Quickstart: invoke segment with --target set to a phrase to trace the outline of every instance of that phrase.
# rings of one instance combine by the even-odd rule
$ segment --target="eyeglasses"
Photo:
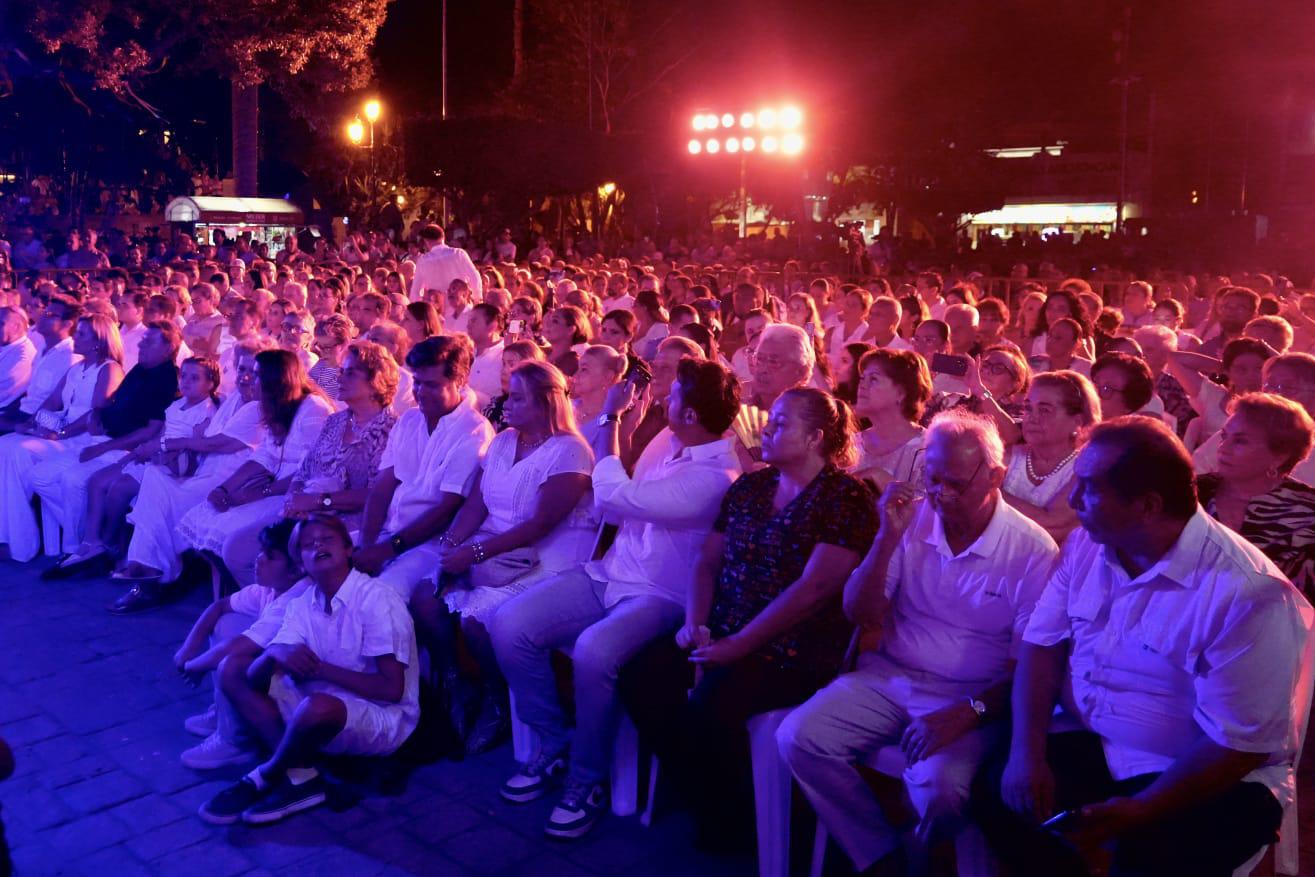
[[[974,470],[971,476],[965,480],[958,480],[943,478],[936,478],[932,476],[929,469],[924,468],[923,473],[924,490],[930,494],[934,489],[938,495],[943,494],[946,489],[950,490],[957,496],[961,496],[971,488],[986,461],[984,457]]]
[[[760,367],[768,371],[777,371],[790,364],[789,361],[774,355],[763,356],[750,349],[746,354],[749,363],[751,367],[756,368]]]
[[[1119,387],[1103,383],[1096,386],[1096,390],[1101,398],[1107,398],[1117,394],[1121,394],[1125,392],[1126,387]]]
[[[1264,392],[1278,395],[1290,398],[1296,394],[1307,393],[1311,392],[1311,385],[1302,383],[1286,384],[1270,382],[1265,382],[1262,387]]]
[[[987,360],[982,363],[980,367],[980,371],[986,374],[999,375],[1007,375],[1014,378],[1018,378],[1016,374],[1013,370],[1003,363]]]

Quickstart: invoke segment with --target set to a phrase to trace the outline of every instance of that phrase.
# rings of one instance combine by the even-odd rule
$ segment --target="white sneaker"
[[[217,731],[217,715],[216,708],[212,702],[206,712],[185,719],[184,728],[187,732],[200,737],[208,737]]]
[[[255,753],[238,747],[222,739],[217,732],[210,735],[198,745],[186,750],[181,754],[180,759],[185,766],[197,770],[211,770],[249,762],[255,757]]]

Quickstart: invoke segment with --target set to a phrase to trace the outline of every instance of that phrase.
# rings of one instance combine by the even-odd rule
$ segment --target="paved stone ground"
[[[195,815],[200,804],[240,773],[197,774],[178,763],[178,752],[197,741],[181,729],[182,719],[205,708],[208,692],[188,689],[171,668],[171,656],[209,596],[200,589],[176,605],[139,616],[118,619],[103,611],[120,590],[105,580],[41,583],[33,567],[0,561],[0,735],[14,748],[18,766],[15,777],[0,784],[0,801],[19,876],[60,874],[123,877],[136,874],[239,875],[550,875],[556,877],[756,874],[752,860],[703,857],[690,848],[691,825],[681,812],[666,812],[647,830],[634,818],[604,820],[586,840],[564,845],[545,840],[541,829],[552,802],[511,807],[497,796],[496,787],[513,765],[509,745],[464,763],[445,761],[417,770],[399,796],[369,794],[355,806],[337,810],[323,807],[268,828],[211,828]],[[1315,874],[1315,758],[1307,757],[1300,778],[1302,874]],[[1256,877],[1273,874],[1267,860]]]
[[[241,771],[198,774],[179,764],[178,753],[198,740],[182,731],[182,719],[206,708],[207,692],[190,690],[173,671],[170,657],[209,597],[198,589],[181,603],[139,616],[118,619],[103,610],[120,589],[105,580],[42,583],[33,567],[0,561],[0,734],[15,751],[18,772],[0,786],[0,804],[19,876],[60,874],[123,877],[136,874],[239,875],[551,875],[557,877],[755,874],[752,860],[706,858],[690,848],[691,825],[682,812],[666,812],[647,830],[634,819],[607,818],[584,840],[569,844],[548,841],[541,832],[551,801],[515,806],[502,802],[495,789],[513,766],[510,745],[465,762],[442,761],[415,771],[400,795],[369,794],[358,804],[338,812],[325,806],[273,826],[214,828],[197,818],[197,807]]]

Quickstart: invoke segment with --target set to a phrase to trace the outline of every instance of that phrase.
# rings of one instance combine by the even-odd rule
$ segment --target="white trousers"
[[[903,680],[892,681],[886,676],[863,668],[836,679],[788,716],[776,733],[780,751],[824,824],[860,872],[899,847],[899,835],[886,819],[879,802],[853,765],[882,747],[897,744],[913,718],[966,699],[963,689],[938,691]],[[921,846],[954,833],[959,826],[975,771],[990,747],[999,739],[1004,727],[998,724],[968,733],[928,757],[907,766],[902,777],[911,803],[920,819],[915,835]]]
[[[177,525],[183,515],[199,504],[231,473],[223,472],[205,476],[199,475],[184,479],[175,478],[162,467],[151,465],[144,470],[138,495],[128,519],[135,526],[125,559],[162,571],[163,582],[175,581],[182,573],[181,556],[190,546]]]
[[[32,507],[33,489],[32,474],[37,464],[68,451],[76,453],[94,441],[85,434],[62,440],[50,440],[16,434],[0,437],[0,543],[8,544],[12,559],[24,562],[32,560],[40,553],[40,533],[37,519]]]
[[[61,529],[61,550],[66,553],[74,552],[82,542],[85,530],[88,482],[95,473],[128,455],[126,451],[107,452],[87,462],[80,462],[79,458],[82,448],[74,449],[70,448],[44,459],[33,468],[31,475],[33,490],[40,499],[46,515],[56,521]],[[105,437],[98,437],[87,444],[95,444],[105,441]]]

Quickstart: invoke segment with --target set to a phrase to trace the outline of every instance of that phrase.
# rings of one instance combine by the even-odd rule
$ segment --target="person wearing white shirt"
[[[120,337],[123,348],[123,366],[125,374],[137,365],[138,358],[138,345],[147,332],[147,328],[144,322],[146,306],[150,296],[142,291],[122,294],[114,303],[118,314]]]
[[[327,514],[314,514],[297,525],[290,542],[313,585],[288,602],[280,627],[271,644],[250,665],[225,659],[219,669],[221,687],[245,722],[252,727],[271,756],[262,764],[202,805],[199,815],[211,824],[268,824],[324,802],[327,789],[325,781],[307,761],[323,754],[379,756],[393,754],[417,728],[419,663],[413,624],[403,603],[394,592],[351,566],[351,540],[344,522]]]
[[[902,316],[902,307],[897,299],[890,296],[877,296],[868,311],[867,321],[869,328],[866,338],[860,339],[871,342],[874,346],[897,350],[913,350],[912,344],[899,336],[898,331]]]
[[[482,303],[472,307],[465,329],[474,345],[474,358],[469,377],[469,387],[476,395],[478,407],[482,410],[491,400],[501,394],[502,353],[505,347],[501,335],[506,327],[506,315],[494,306]]]
[[[72,366],[81,362],[82,357],[75,353],[71,333],[82,310],[75,301],[64,296],[53,296],[37,319],[36,328],[43,340],[25,393],[17,404],[17,411],[0,412],[0,432],[8,432],[35,414],[59,385]]]
[[[504,784],[501,795],[514,802],[534,801],[565,780],[565,794],[550,816],[546,832],[554,837],[573,838],[587,833],[602,811],[611,745],[619,713],[615,690],[619,669],[650,642],[679,628],[696,556],[718,513],[722,497],[741,471],[729,440],[723,438],[738,409],[738,387],[732,375],[720,364],[688,358],[680,361],[667,403],[668,427],[643,451],[631,478],[620,461],[619,423],[622,413],[636,397],[633,383],[616,384],[608,393],[593,451],[599,460],[592,477],[597,509],[621,526],[615,542],[603,559],[579,565],[510,600],[496,614],[490,631],[498,659],[515,699],[519,718],[540,735],[540,753]],[[572,735],[556,694],[550,657],[553,650],[574,646],[575,730]]]
[[[450,334],[457,333],[467,333],[469,321],[472,314],[472,290],[465,281],[459,278],[454,280],[445,295],[445,305],[442,311],[443,325],[446,332]]]
[[[635,298],[628,291],[628,278],[625,272],[621,271],[612,274],[608,279],[607,286],[607,295],[602,297],[602,308],[604,313],[618,309],[633,310]]]
[[[27,335],[27,317],[21,310],[11,307],[0,308],[0,410],[15,406],[26,391],[32,377],[33,369],[38,353],[36,347]]]
[[[485,452],[495,432],[476,406],[474,394],[467,387],[473,351],[466,337],[445,335],[427,338],[409,351],[406,361],[413,371],[416,407],[402,414],[393,428],[380,461],[379,473],[366,501],[358,550],[353,558],[358,567],[376,576],[437,626],[441,605],[429,590],[416,584],[435,576],[440,556],[435,538],[446,531],[454,515],[472,489]]]
[[[463,279],[476,299],[481,299],[483,289],[482,278],[466,250],[447,246],[444,242],[444,230],[436,224],[430,224],[420,230],[421,245],[426,251],[416,260],[415,273],[410,286],[409,296],[412,301],[424,300],[425,291],[432,289],[445,293],[449,290],[454,279]]]
[[[844,674],[790,715],[776,732],[781,752],[822,821],[861,872],[900,853],[900,837],[854,764],[884,746],[901,746],[906,760],[903,782],[919,819],[913,848],[923,852],[930,841],[957,830],[978,764],[1004,731],[1011,677],[1027,620],[1046,582],[1058,549],[1047,533],[1005,502],[1000,489],[1004,474],[1004,445],[992,422],[957,410],[938,415],[925,435],[924,501],[915,502],[915,485],[895,482],[882,493],[878,538],[845,587],[846,614],[865,632],[885,631],[876,650],[860,656],[857,671]]]
[[[1230,874],[1276,838],[1284,806],[1293,799],[1300,677],[1311,672],[1308,648],[1315,611],[1259,549],[1208,516],[1198,503],[1191,460],[1169,427],[1144,417],[1123,417],[1095,426],[1076,464],[1077,484],[1070,498],[1083,528],[1068,539],[1053,575],[1027,624],[1013,690],[1012,739],[1006,763],[984,770],[975,788],[974,812],[996,853],[1020,875],[1088,874],[1081,852],[1104,846],[1113,852],[1113,872],[1132,875]],[[1053,833],[1037,825],[1062,811],[1071,813]]]
[[[854,289],[845,295],[841,302],[840,319],[830,330],[827,335],[828,358],[833,372],[839,371],[839,361],[841,353],[847,344],[865,340],[870,333],[870,325],[867,319],[872,303],[872,295],[864,289]]]
[[[753,380],[753,366],[751,362],[751,356],[764,329],[773,322],[772,316],[762,309],[754,309],[744,319],[745,345],[737,350],[731,358],[731,368],[743,387],[750,385]]]

